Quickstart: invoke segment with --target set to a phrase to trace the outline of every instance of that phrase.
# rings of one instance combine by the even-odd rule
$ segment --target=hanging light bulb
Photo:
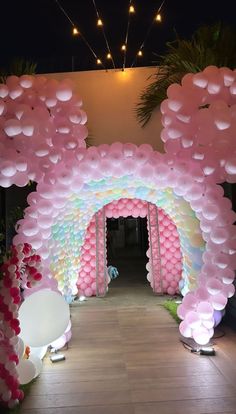
[[[112,59],[112,57],[111,53],[108,53],[106,57],[108,58],[106,59]]]
[[[121,48],[122,51],[126,51],[126,45],[124,43]]]
[[[97,26],[101,26],[99,27],[103,26],[103,23],[101,19],[99,17],[97,21]]]
[[[130,5],[129,9],[129,13],[132,13],[130,14],[135,13],[135,9],[133,5]]]
[[[155,20],[158,22],[161,22],[162,21],[162,17],[160,13],[157,13]]]
[[[74,26],[72,32],[73,35],[78,35],[79,33],[78,29]]]
[[[142,50],[139,50],[137,54],[140,58],[141,56],[142,58],[143,54]]]
[[[99,65],[103,64],[102,63],[101,59],[97,58],[96,64],[97,63]]]

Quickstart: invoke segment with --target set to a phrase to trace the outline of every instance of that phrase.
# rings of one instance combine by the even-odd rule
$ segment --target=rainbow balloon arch
[[[17,234],[13,240],[15,247],[27,242],[42,259],[42,279],[39,286],[24,290],[24,298],[41,289],[60,290],[67,300],[79,293],[88,296],[107,294],[109,280],[106,267],[106,217],[148,216],[149,243],[148,256],[148,279],[154,292],[162,292],[172,295],[180,291],[184,297],[177,313],[181,319],[180,331],[183,336],[192,338],[200,345],[207,344],[214,333],[216,320],[223,311],[229,298],[234,295],[234,282],[236,263],[236,235],[234,223],[236,218],[229,199],[225,197],[221,182],[236,182],[236,111],[236,73],[227,68],[209,66],[203,72],[184,76],[180,85],[174,84],[169,87],[167,93],[168,97],[161,106],[163,129],[161,137],[164,142],[165,154],[158,153],[148,144],[140,145],[116,143],[86,148],[86,115],[82,108],[82,100],[73,93],[73,85],[67,80],[59,82],[39,76],[10,76],[4,85],[0,85],[0,120],[2,129],[0,144],[0,185],[6,188],[12,185],[24,186],[31,180],[37,182],[37,190],[28,195],[24,218],[18,222]]]

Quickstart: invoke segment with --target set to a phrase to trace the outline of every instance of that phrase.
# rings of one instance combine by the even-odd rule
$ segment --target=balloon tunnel
[[[236,179],[236,72],[229,69],[210,66],[201,72],[184,76],[180,84],[172,84],[167,91],[167,98],[161,104],[162,121],[163,127],[161,138],[164,143],[165,154],[157,153],[149,144],[116,143],[86,148],[87,129],[86,125],[87,117],[82,107],[82,99],[74,93],[74,87],[70,80],[60,82],[40,76],[10,76],[0,87],[0,186],[7,188],[14,184],[23,188],[30,180],[37,183],[36,191],[29,194],[23,220],[18,221],[17,234],[14,238],[16,262],[5,264],[0,287],[1,299],[1,311],[6,317],[0,332],[2,340],[12,347],[8,354],[16,361],[9,360],[7,367],[2,363],[4,355],[0,353],[0,368],[7,381],[1,400],[12,406],[22,397],[17,391],[17,384],[12,363],[20,360],[14,357],[19,326],[12,315],[19,307],[18,291],[12,288],[24,283],[24,297],[22,306],[31,295],[50,290],[68,302],[79,293],[89,296],[105,294],[109,288],[106,265],[106,217],[147,216],[149,239],[147,276],[153,291],[172,295],[179,291],[184,296],[177,313],[181,319],[180,331],[183,336],[192,338],[200,345],[208,343],[213,334],[217,316],[223,312],[228,300],[234,293],[234,282],[236,263],[236,234],[234,225],[236,217],[229,199],[225,197],[222,182],[234,183]],[[26,279],[20,281],[18,268],[24,257],[22,246],[30,246],[41,264],[37,284],[31,282],[34,278],[32,272],[29,286]],[[16,302],[9,305],[12,296]]]

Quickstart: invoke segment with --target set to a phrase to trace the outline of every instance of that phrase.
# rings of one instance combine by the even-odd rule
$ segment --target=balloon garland
[[[38,182],[37,191],[28,197],[29,206],[26,211],[25,218],[20,222],[18,234],[14,240],[15,244],[30,242],[44,260],[43,277],[50,277],[50,271],[58,278],[60,289],[69,294],[76,288],[77,276],[80,269],[80,250],[84,242],[85,232],[93,215],[106,204],[121,198],[135,198],[161,205],[177,226],[183,258],[183,277],[184,285],[181,291],[185,296],[178,315],[184,320],[180,326],[182,335],[192,337],[200,344],[206,344],[213,334],[215,312],[223,310],[228,300],[234,293],[233,281],[236,264],[235,217],[230,201],[224,195],[219,183],[236,181],[236,142],[234,138],[236,129],[236,72],[229,69],[210,66],[200,73],[185,75],[180,85],[171,85],[167,90],[168,99],[161,104],[163,128],[161,137],[165,144],[165,154],[159,154],[146,144],[137,147],[133,144],[118,143],[85,149],[86,127],[86,116],[81,107],[82,101],[73,94],[73,88],[69,81],[60,83],[40,77],[9,77],[5,85],[0,85],[0,114],[1,130],[0,153],[4,155],[0,160],[0,186],[9,187],[12,183],[23,187],[30,179]]]
[[[24,244],[12,247],[9,256],[0,268],[0,316],[1,314],[0,331],[0,402],[6,405],[7,407],[12,408],[24,397],[23,391],[19,388],[19,384],[17,366],[19,362],[18,343],[19,343],[20,323],[18,319],[18,312],[21,301],[21,288],[27,289],[39,283],[42,277],[41,272],[41,258],[35,252],[29,244]]]

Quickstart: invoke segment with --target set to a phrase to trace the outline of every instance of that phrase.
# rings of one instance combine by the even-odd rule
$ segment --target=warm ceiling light
[[[107,55],[107,59],[112,59],[112,57],[111,53],[108,53]]]
[[[155,20],[159,22],[163,21],[162,20],[162,17],[160,13],[159,12],[156,16],[156,19]]]
[[[97,21],[97,26],[103,26],[103,23],[101,19],[99,18]]]
[[[73,27],[73,32],[72,30],[73,35],[78,35],[79,33],[78,29],[75,27]]]
[[[122,51],[126,51],[126,45],[124,43],[121,48]]]
[[[133,5],[130,5],[129,9],[129,13],[135,13],[135,9]]]
[[[143,56],[143,54],[142,50],[139,50],[137,54],[139,57]]]
[[[102,64],[102,62],[98,57],[97,62],[97,64],[100,65]]]

